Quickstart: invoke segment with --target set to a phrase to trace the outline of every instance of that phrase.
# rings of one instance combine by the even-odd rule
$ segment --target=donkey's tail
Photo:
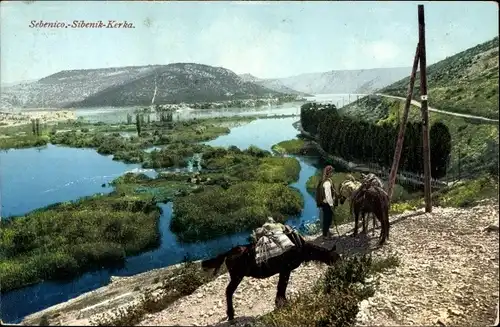
[[[217,274],[225,260],[231,251],[228,251],[228,252],[221,254],[214,258],[202,261],[201,266],[204,271],[207,271],[211,269],[214,269],[213,273],[214,277]]]

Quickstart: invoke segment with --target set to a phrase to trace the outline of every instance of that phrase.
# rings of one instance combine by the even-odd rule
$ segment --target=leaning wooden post
[[[431,191],[431,170],[430,157],[429,134],[429,119],[427,97],[426,59],[425,32],[424,5],[418,5],[419,38],[420,58],[420,83],[421,105],[422,120],[423,146],[424,177],[424,187],[425,207],[425,211],[429,213],[432,212]]]
[[[404,141],[404,136],[406,128],[412,97],[415,82],[416,72],[418,67],[419,57],[419,46],[417,43],[417,46],[409,82],[407,94],[402,121],[399,122],[400,124],[398,136],[392,165],[389,177],[387,194],[388,193],[390,199],[392,199],[392,194],[397,174],[400,159]]]

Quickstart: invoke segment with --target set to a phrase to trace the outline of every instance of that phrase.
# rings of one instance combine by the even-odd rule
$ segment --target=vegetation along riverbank
[[[444,124],[448,129],[451,139],[451,148],[446,173],[448,179],[456,179],[478,175],[484,172],[494,173],[498,171],[498,147],[499,143],[498,124],[494,124],[435,112],[429,114],[431,126],[437,123]],[[341,114],[346,115],[378,124],[386,123],[397,124],[398,119],[403,116],[404,102],[400,100],[374,96],[362,99],[339,110]],[[411,104],[409,114],[409,122],[421,122],[421,109]]]
[[[478,204],[485,198],[494,198],[498,193],[498,175],[483,172],[475,177],[454,183],[444,188],[437,190],[432,193],[432,198],[434,205],[445,207],[471,207]],[[414,210],[424,207],[423,193],[421,189],[407,189],[400,185],[396,184],[394,188],[390,210],[391,214],[398,214],[410,210]],[[292,154],[300,154],[307,153],[311,155],[316,155],[313,148],[308,141],[300,138],[296,139],[283,141],[273,146],[274,150],[281,153]],[[351,220],[348,205],[336,207],[336,212],[335,219],[336,223],[343,223]],[[321,170],[318,170],[314,175],[310,176],[306,183],[306,189],[311,194],[315,193],[317,184],[321,175]],[[359,180],[362,175],[358,172],[336,172],[332,177],[334,184],[338,185],[350,174]]]
[[[52,125],[44,125],[38,129],[33,129],[30,125],[0,128],[0,149],[40,146],[48,143],[79,148],[94,148],[99,153],[105,155],[113,155],[113,159],[123,161],[127,163],[142,163],[145,168],[166,168],[176,166],[186,167],[186,158],[200,151],[203,147],[199,142],[211,140],[221,135],[228,134],[230,130],[228,126],[247,123],[258,117],[228,117],[212,118],[173,122],[174,121],[144,122],[141,115],[137,115],[135,124],[117,124],[89,123],[79,120],[72,122],[62,122]],[[144,151],[149,147],[165,145],[160,151]]]
[[[289,183],[297,180],[300,168],[296,158],[272,157],[270,152],[253,147],[243,150],[233,147],[228,149],[205,146],[203,153],[203,167],[211,170],[199,176],[194,177],[186,173],[160,173],[157,178],[151,178],[143,174],[128,173],[111,182],[115,189],[110,195],[98,195],[71,202],[53,205],[33,211],[22,217],[13,217],[3,220],[0,235],[0,277],[2,281],[2,293],[42,280],[71,278],[89,269],[123,263],[125,257],[157,247],[159,243],[158,223],[161,211],[155,204],[173,200],[175,213],[171,221],[171,228],[181,241],[199,241],[248,230],[262,224],[269,215],[283,222],[287,217],[299,214],[304,202],[298,190],[288,187]]]
[[[13,217],[1,220],[0,245],[0,276],[2,293],[44,280],[72,278],[84,271],[103,266],[112,266],[122,263],[125,257],[159,246],[158,219],[161,212],[150,194],[113,194],[104,196],[98,195],[81,199],[74,202],[60,203],[36,210],[23,217]]]
[[[254,147],[242,151],[235,147],[228,148],[215,148],[203,154],[203,167],[221,172],[206,175],[211,179],[211,185],[206,185],[197,192],[184,197],[177,197],[174,201],[174,214],[171,225],[172,231],[178,235],[181,240],[189,242],[205,240],[247,230],[263,224],[268,216],[272,216],[278,221],[283,222],[290,216],[298,215],[303,207],[303,199],[298,190],[288,187],[288,184],[297,180],[301,167],[295,158],[273,157],[271,153]]]

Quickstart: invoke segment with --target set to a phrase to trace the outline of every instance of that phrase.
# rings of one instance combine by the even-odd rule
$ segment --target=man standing
[[[322,178],[318,183],[316,191],[316,199],[317,205],[321,210],[323,215],[322,224],[322,230],[324,238],[330,238],[331,236],[329,229],[333,221],[334,212],[334,208],[337,204],[337,200],[336,193],[331,177],[334,171],[332,166],[329,165],[324,168]]]

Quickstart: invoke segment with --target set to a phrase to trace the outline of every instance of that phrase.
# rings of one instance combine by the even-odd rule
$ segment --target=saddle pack
[[[292,248],[297,246],[302,246],[302,240],[290,226],[277,223],[272,224],[266,223],[261,227],[256,229],[254,233],[256,242],[255,248],[256,258],[256,263],[259,265],[266,262],[270,258],[276,257],[286,252]]]

